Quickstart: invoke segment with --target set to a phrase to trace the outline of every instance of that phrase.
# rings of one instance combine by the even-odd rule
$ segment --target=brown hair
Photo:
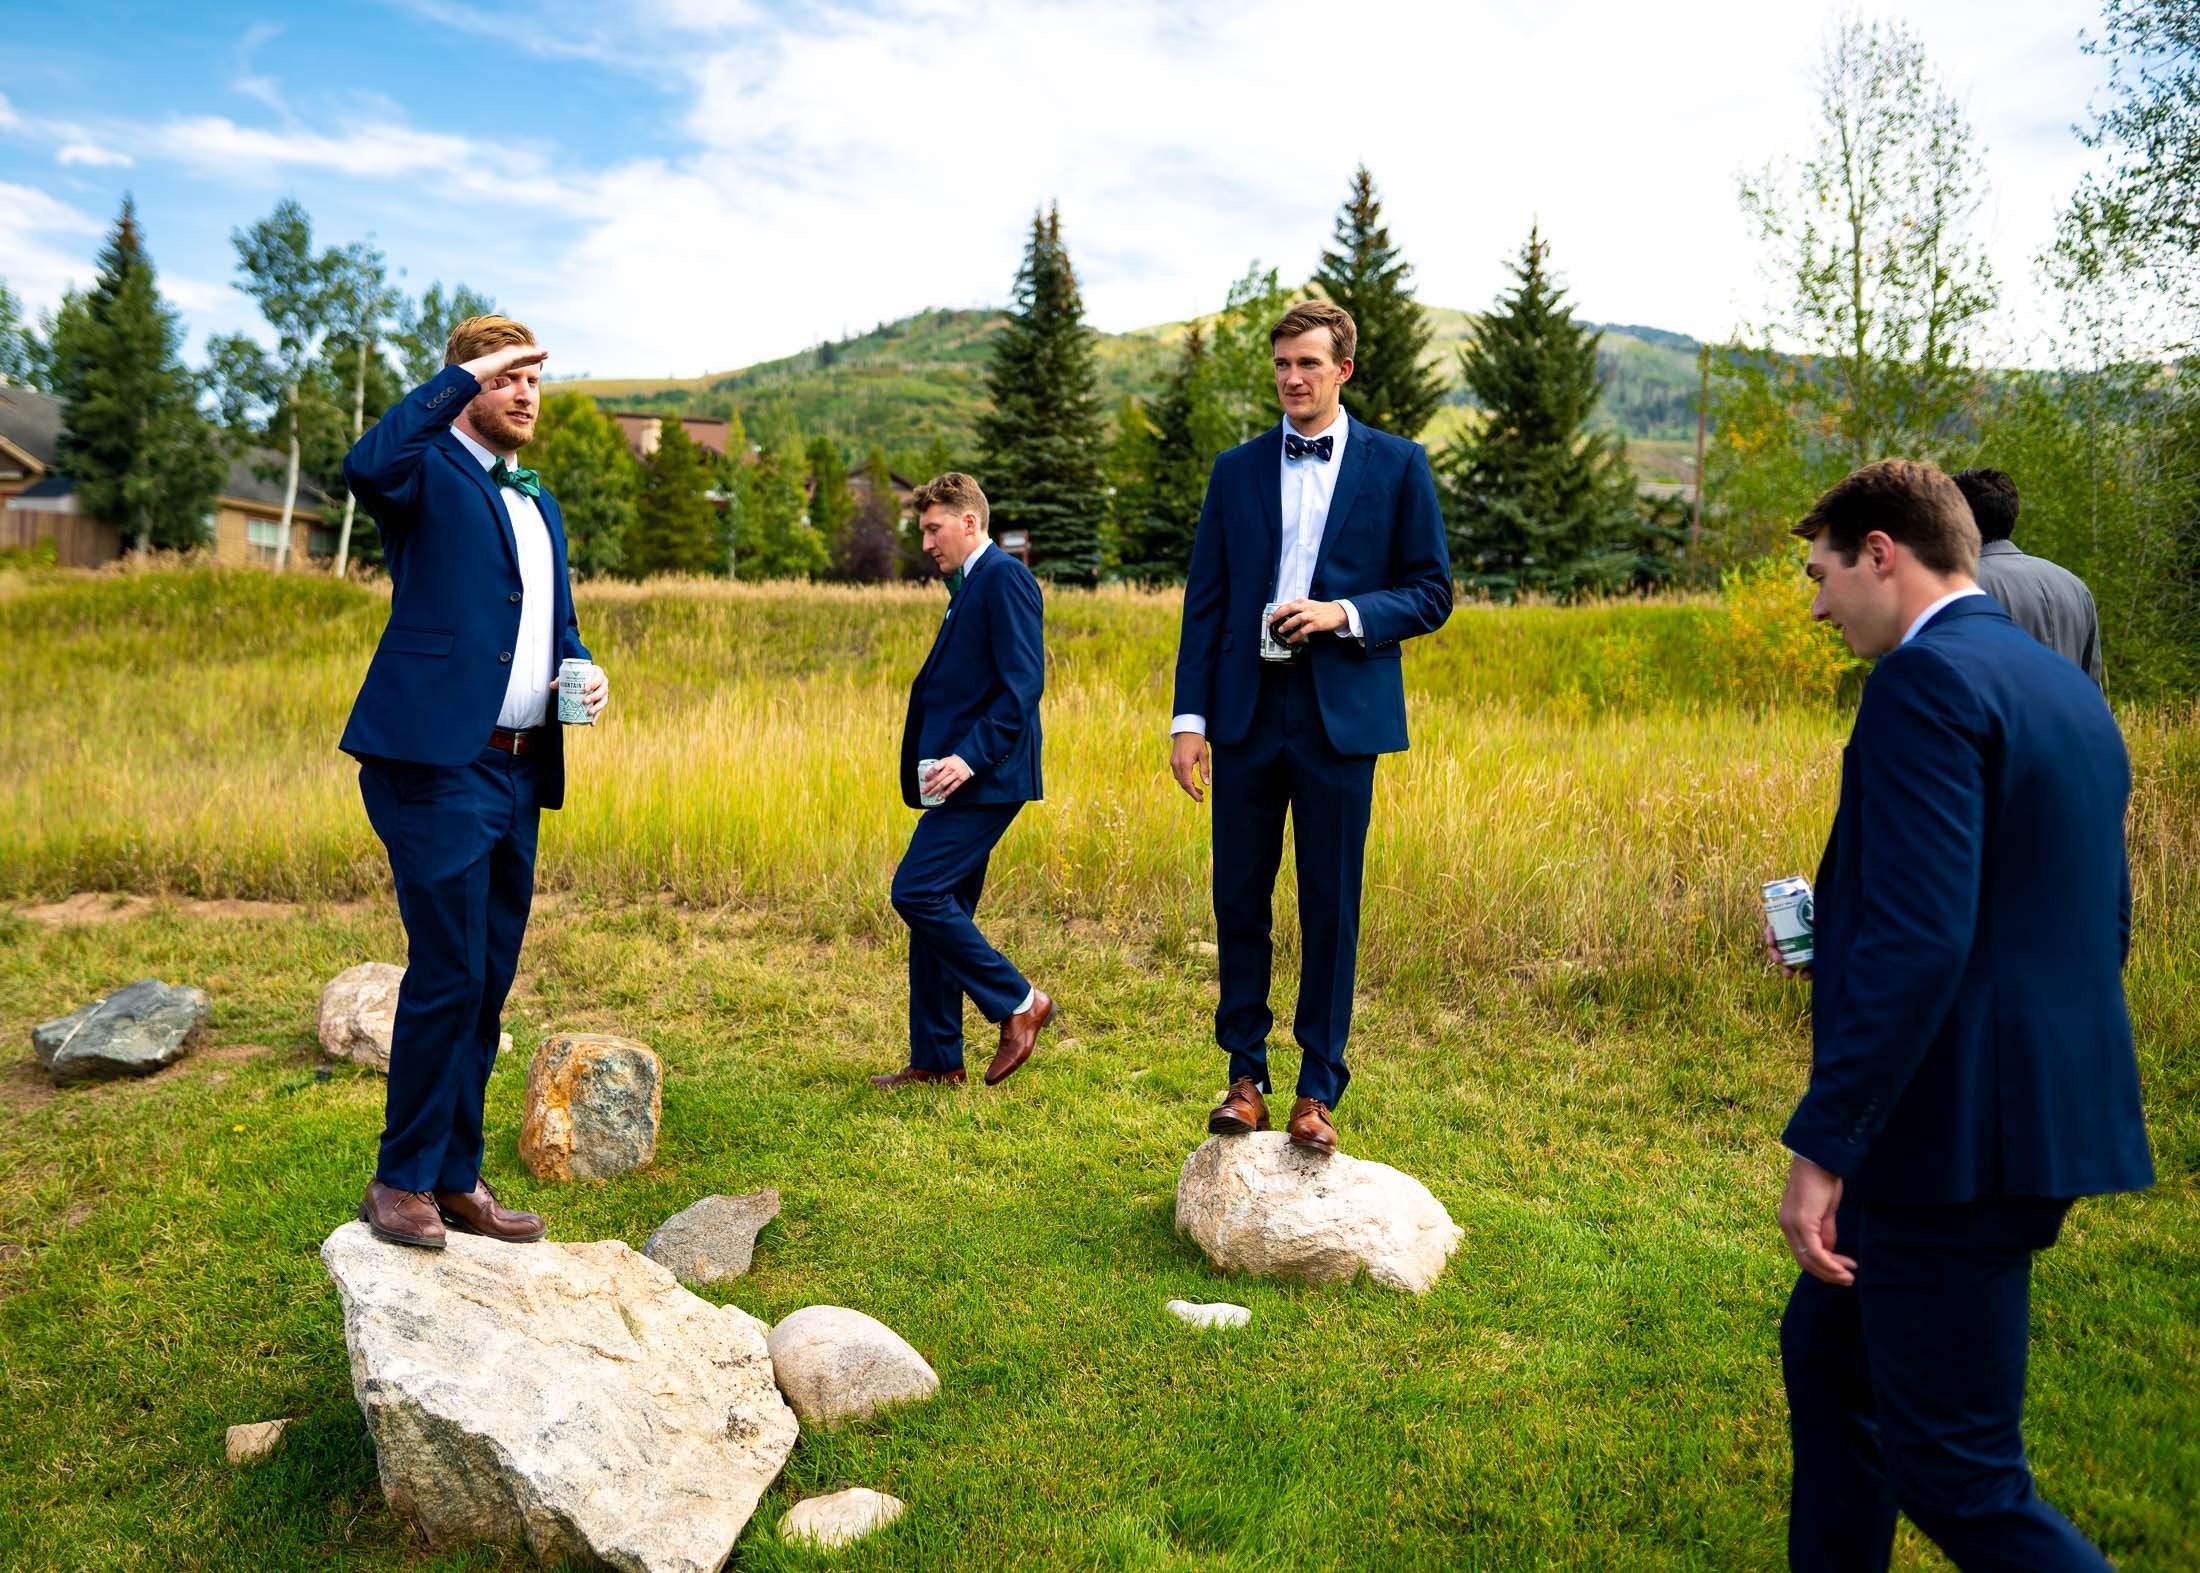
[[[1335,357],[1339,363],[1352,359],[1356,351],[1357,339],[1356,323],[1348,311],[1326,300],[1310,299],[1294,303],[1271,329],[1271,344],[1285,337],[1293,337],[1325,327],[1331,334]]]
[[[932,506],[946,507],[957,514],[976,513],[981,529],[989,526],[989,504],[977,481],[968,474],[950,471],[915,489],[910,498],[911,511],[920,518]]]
[[[495,313],[467,318],[455,327],[447,340],[444,365],[448,367],[471,361],[493,350],[519,345],[534,345],[537,341],[529,328],[510,318]]]
[[[1923,566],[1941,575],[1975,572],[1981,536],[1965,498],[1952,480],[1930,463],[1886,459],[1858,469],[1828,490],[1793,528],[1792,534],[1811,540],[1823,533],[1845,563],[1853,564],[1867,534],[1878,530],[1909,549]]]

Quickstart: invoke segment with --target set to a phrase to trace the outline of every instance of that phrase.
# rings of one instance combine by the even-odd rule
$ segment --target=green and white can
[[[1799,875],[1767,881],[1762,888],[1763,904],[1778,952],[1784,965],[1798,968],[1811,964],[1814,957],[1814,898],[1810,883]]]
[[[592,725],[594,719],[587,707],[584,692],[597,670],[592,662],[579,658],[564,658],[559,664],[557,698],[558,721],[568,725]]]

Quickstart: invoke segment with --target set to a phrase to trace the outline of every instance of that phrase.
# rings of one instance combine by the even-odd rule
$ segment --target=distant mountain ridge
[[[791,432],[834,439],[855,459],[874,444],[892,455],[913,455],[938,440],[959,456],[974,452],[976,416],[988,406],[985,378],[992,338],[1007,320],[1002,310],[935,309],[876,326],[867,332],[736,370],[683,379],[577,378],[552,384],[556,391],[584,391],[609,408],[687,415],[740,415],[753,440]],[[1673,448],[1694,438],[1698,342],[1683,334],[1641,325],[1606,325],[1599,358],[1605,378],[1604,419],[1641,448],[1646,471],[1661,471]],[[1152,395],[1167,378],[1188,323],[1174,322],[1094,337],[1102,399],[1110,410],[1128,395]],[[1432,306],[1429,356],[1454,384],[1451,404],[1422,436],[1432,447],[1454,435],[1467,412],[1464,390],[1457,386],[1457,354],[1477,318],[1464,311]]]

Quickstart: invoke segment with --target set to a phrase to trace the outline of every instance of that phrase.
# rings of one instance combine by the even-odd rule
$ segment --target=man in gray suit
[[[1974,468],[1952,476],[1968,503],[1982,540],[1975,581],[2007,611],[2013,620],[2036,640],[2078,664],[2105,691],[2097,609],[2085,582],[2053,562],[2021,552],[2010,539],[2018,517],[2019,495],[2009,475],[1994,469]]]

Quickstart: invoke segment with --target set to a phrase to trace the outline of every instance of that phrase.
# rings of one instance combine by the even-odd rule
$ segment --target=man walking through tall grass
[[[1446,539],[1427,456],[1418,444],[1351,421],[1340,405],[1358,343],[1353,317],[1329,301],[1298,302],[1271,328],[1274,376],[1283,418],[1277,427],[1216,458],[1197,527],[1186,589],[1174,689],[1170,768],[1179,786],[1198,803],[1212,786],[1212,875],[1221,979],[1215,1037],[1229,1058],[1229,1085],[1207,1124],[1216,1135],[1267,1129],[1273,891],[1288,813],[1297,851],[1302,957],[1294,1031],[1302,1056],[1288,1139],[1317,1155],[1338,1150],[1332,1115],[1350,1080],[1344,1057],[1352,1012],[1363,866],[1377,756],[1407,748],[1400,643],[1443,626],[1453,605]]]
[[[912,686],[902,740],[900,775],[904,802],[923,811],[892,882],[892,903],[909,927],[909,1060],[903,1069],[869,1078],[881,1090],[929,1082],[963,1083],[963,997],[968,994],[1000,1034],[984,1080],[995,1086],[1025,1063],[1055,1011],[1055,1001],[1028,981],[982,934],[974,923],[991,853],[1025,804],[1042,797],[1039,705],[1044,685],[1043,600],[1038,582],[1022,562],[990,544],[988,501],[972,476],[950,471],[919,488],[912,496],[925,550],[946,578],[950,601],[932,647]]]
[[[379,528],[392,584],[391,613],[340,743],[358,761],[361,798],[389,857],[409,954],[393,1024],[384,1133],[360,1215],[382,1240],[441,1250],[449,1226],[507,1241],[537,1241],[547,1231],[540,1217],[504,1208],[481,1176],[484,1098],[531,903],[539,810],[563,805],[565,777],[560,728],[549,710],[560,658],[588,659],[575,622],[560,511],[532,472],[511,463],[534,433],[543,352],[526,326],[497,315],[468,318],[449,336],[445,368],[390,410],[346,455],[344,477]],[[599,671],[584,695],[592,719],[608,699]]]
[[[1899,1509],[1964,1569],[2106,1569],[2100,1553],[2036,1492],[2021,1438],[2032,1256],[2052,1244],[2075,1197],[2147,1187],[2153,1180],[2121,973],[2130,939],[2130,887],[2123,826],[2132,777],[2120,732],[2099,691],[2077,666],[2028,637],[1973,581],[1980,536],[1955,483],[1927,464],[1891,460],[1862,469],[1826,493],[1795,529],[1809,541],[1815,617],[1833,622],[1856,655],[1875,659],[1844,757],[1838,811],[1816,880],[1811,1081],[1782,1138],[1794,1156],[1778,1219],[1800,1271],[1781,1329],[1794,1452],[1789,1556],[1796,1569],[1875,1570],[1887,1567]]]

